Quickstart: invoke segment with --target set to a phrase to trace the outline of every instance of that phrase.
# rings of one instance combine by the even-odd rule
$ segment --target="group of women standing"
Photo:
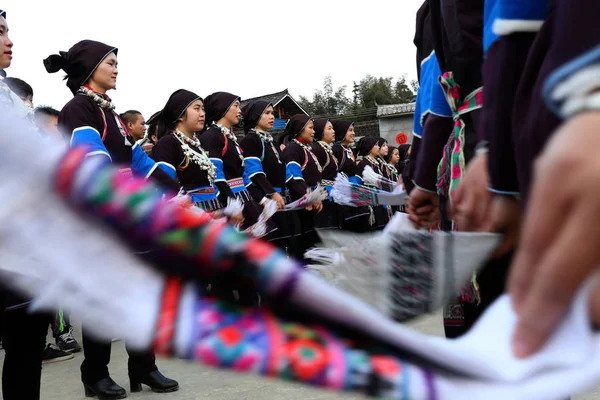
[[[50,74],[62,70],[67,73],[67,85],[75,97],[60,112],[59,125],[71,138],[72,145],[86,146],[90,157],[104,158],[105,162],[117,162],[122,165],[121,173],[154,179],[172,192],[182,192],[189,196],[195,206],[216,216],[225,216],[242,230],[250,229],[261,220],[263,236],[299,259],[317,242],[317,229],[344,229],[357,232],[382,228],[393,211],[384,207],[353,207],[336,204],[331,195],[336,176],[341,172],[354,182],[360,183],[363,170],[368,164],[376,172],[395,182],[400,180],[394,164],[398,160],[382,138],[365,137],[358,146],[359,161],[352,149],[355,137],[353,122],[315,119],[305,115],[295,115],[290,119],[280,140],[276,142],[270,132],[274,124],[274,105],[264,101],[255,101],[242,108],[240,96],[219,91],[204,98],[188,90],[181,89],[174,92],[161,110],[148,119],[149,134],[157,137],[157,142],[149,153],[145,152],[127,130],[106,92],[115,88],[117,76],[117,48],[99,42],[84,40],[74,45],[69,51],[49,56],[43,63]],[[109,399],[126,397],[126,392],[109,377],[110,344],[99,341],[83,326],[84,359],[81,369],[86,395]],[[156,366],[153,353],[129,348],[129,372],[132,390],[139,390],[144,383],[159,393],[177,390],[179,383],[160,374]],[[238,303],[253,304],[261,300],[255,291],[241,287],[237,290],[221,288],[219,282],[207,282],[206,289],[222,295],[232,294]],[[322,201],[312,202],[302,209],[288,210],[286,206],[319,186],[326,188],[329,196]],[[262,214],[267,201],[274,201],[278,211],[265,222]],[[138,254],[142,257],[155,257],[153,249],[140,243]],[[246,135],[239,141],[232,128],[242,125]],[[240,207],[228,207],[237,203]]]
[[[365,166],[370,165],[374,171],[395,182],[401,181],[396,166],[399,162],[398,149],[389,150],[383,138],[365,137],[359,146],[359,156],[365,157],[359,164],[351,147],[355,136],[353,123],[348,121],[331,121],[327,119],[315,119],[303,114],[292,116],[278,142],[270,133],[275,119],[273,104],[259,100],[247,104],[242,110],[240,97],[226,92],[218,92],[210,95],[204,100],[196,94],[182,89],[173,93],[162,111],[154,116],[152,123],[158,122],[158,139],[151,156],[157,163],[166,165],[174,178],[192,198],[196,206],[206,211],[216,211],[226,206],[229,198],[239,199],[244,204],[243,213],[228,217],[243,228],[254,225],[258,220],[263,205],[270,200],[275,201],[279,211],[267,223],[266,238],[301,259],[305,251],[317,242],[316,231],[320,229],[344,229],[354,231],[382,228],[387,222],[393,210],[380,205],[371,210],[367,207],[353,207],[336,204],[331,196],[337,173],[343,173],[357,183],[362,183],[361,176]],[[301,198],[310,190],[315,190],[319,184],[328,191],[328,198],[299,211],[284,211],[285,205]],[[232,129],[242,121],[245,135],[239,142]]]

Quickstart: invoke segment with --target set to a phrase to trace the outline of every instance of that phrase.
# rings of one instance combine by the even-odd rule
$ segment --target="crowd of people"
[[[34,108],[33,90],[24,80],[4,77],[13,55],[5,12],[0,11],[0,69],[3,73],[0,101],[14,103],[39,129],[41,142],[48,136],[70,141],[73,146],[87,146],[89,157],[103,157],[123,167],[120,173],[152,179],[173,193],[188,195],[192,205],[227,221],[242,231],[255,232],[299,260],[318,242],[318,230],[339,229],[358,233],[383,229],[395,211],[407,212],[417,228],[504,233],[504,241],[498,251],[445,312],[446,336],[458,337],[468,330],[483,312],[504,290],[511,263],[515,265],[508,281],[519,320],[515,338],[515,353],[523,358],[540,348],[564,313],[575,291],[594,269],[600,256],[596,246],[579,246],[596,238],[597,230],[584,227],[599,205],[586,183],[598,176],[592,151],[597,107],[597,39],[572,22],[589,21],[580,27],[597,26],[585,10],[592,9],[591,0],[581,1],[576,7],[559,0],[534,7],[502,7],[493,1],[443,7],[440,1],[426,0],[418,13],[416,37],[420,86],[417,99],[414,144],[393,148],[382,138],[366,136],[356,143],[353,121],[318,119],[303,114],[290,116],[284,132],[276,138],[271,134],[275,118],[273,104],[256,100],[242,107],[241,97],[222,91],[204,97],[183,88],[172,93],[162,109],[147,119],[135,109],[119,114],[107,93],[116,87],[118,48],[87,39],[43,60],[48,73],[65,72],[73,98],[59,111],[47,106]],[[72,337],[72,329],[62,309],[53,316],[26,313],[27,301],[7,289],[3,291],[3,345],[6,353],[3,374],[4,399],[39,398],[41,362],[69,357],[83,347],[82,380],[86,395],[107,399],[125,398],[127,392],[109,377],[110,342],[100,341],[84,325],[82,346]],[[408,207],[380,204],[355,207],[337,202],[332,192],[339,173],[355,184],[370,186],[364,176],[369,170],[382,177],[384,183],[374,189],[391,192],[400,184],[408,191]],[[179,383],[159,373],[152,350],[141,352],[128,348],[131,391],[140,391],[142,383],[161,393],[179,389]],[[225,290],[216,282],[206,282],[206,291],[246,306],[261,305],[261,296],[241,285],[236,291]],[[314,200],[300,209],[286,210],[286,206],[322,187],[327,191],[322,200]],[[151,259],[155,250],[145,243],[136,244],[137,255]],[[52,326],[57,345],[44,344],[48,325]],[[263,219],[267,204],[276,204],[277,212]],[[559,175],[570,183],[561,187],[552,184]],[[570,257],[578,262],[573,274],[569,274]],[[538,271],[543,279],[534,279],[531,270]],[[568,218],[583,224],[574,228]]]
[[[366,136],[356,144],[353,121],[314,119],[304,114],[291,116],[285,130],[276,140],[271,133],[275,120],[274,105],[264,101],[254,101],[242,108],[240,96],[224,92],[214,93],[204,98],[184,88],[174,92],[161,110],[146,120],[140,111],[128,110],[119,114],[107,93],[115,88],[117,77],[117,48],[96,41],[84,40],[75,44],[69,51],[49,56],[43,63],[49,73],[64,71],[68,75],[67,85],[74,97],[60,111],[48,106],[34,107],[34,90],[24,79],[5,76],[2,82],[31,112],[31,119],[40,132],[40,142],[46,137],[70,141],[73,146],[87,145],[90,156],[103,157],[123,165],[123,174],[136,174],[157,180],[176,193],[182,191],[188,195],[194,205],[207,212],[223,215],[241,230],[246,230],[257,224],[267,201],[275,202],[278,211],[265,222],[266,228],[260,235],[298,259],[302,259],[306,251],[318,242],[317,231],[321,229],[342,229],[358,232],[382,229],[399,208],[385,205],[356,207],[336,203],[331,194],[337,173],[343,173],[354,182],[361,183],[363,172],[367,166],[397,185],[402,183],[401,175],[410,154],[410,144],[392,148],[384,138]],[[41,353],[34,345],[40,343],[47,329],[48,317],[26,313],[27,301],[6,290],[4,296],[4,345],[6,353],[4,371],[4,399],[23,398],[23,388],[13,388],[9,375],[27,366],[27,393],[39,391],[39,363],[71,359],[83,346],[84,354],[81,375],[86,395],[109,399],[126,397],[126,391],[110,378],[108,368],[111,344],[96,340],[84,325],[82,347],[73,336],[73,329],[61,309],[51,323],[57,346],[48,344]],[[140,390],[142,382],[158,392],[178,390],[178,383],[158,372],[153,352],[137,352],[129,349],[129,373],[132,391]],[[286,211],[284,207],[320,186],[328,190],[325,199],[309,203],[301,210]],[[230,295],[239,304],[257,305],[260,300],[257,294],[242,287]],[[12,44],[7,35],[6,13],[2,15],[4,62],[2,71],[10,65]],[[233,198],[244,206],[230,215],[225,210]],[[220,291],[218,283],[213,282],[208,286],[214,294]],[[241,141],[233,127],[243,128]],[[139,253],[153,252],[142,245]],[[35,336],[22,336],[22,329]],[[24,347],[28,356],[23,358]]]

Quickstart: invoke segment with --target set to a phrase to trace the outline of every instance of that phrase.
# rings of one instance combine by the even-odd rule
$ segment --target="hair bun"
[[[62,54],[64,52],[61,52],[61,55],[56,55],[58,54],[51,55],[43,61],[47,72],[50,73],[55,73],[65,68],[66,61]]]

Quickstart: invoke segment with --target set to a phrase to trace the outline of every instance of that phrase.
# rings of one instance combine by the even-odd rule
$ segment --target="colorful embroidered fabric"
[[[460,180],[464,174],[465,164],[464,151],[464,143],[465,123],[461,117],[465,114],[482,107],[483,95],[483,89],[480,88],[470,94],[462,101],[460,97],[460,88],[458,84],[454,79],[452,72],[445,72],[439,79],[441,85],[443,89],[453,114],[454,124],[453,130],[444,149],[443,157],[438,167],[438,182],[437,184],[438,194],[452,200],[452,191],[457,187]]]
[[[356,183],[340,172],[336,177],[333,188],[331,191],[331,195],[334,201],[339,204],[358,207],[365,206],[396,205],[400,206],[406,203],[407,196],[404,188],[400,185],[396,187],[392,192],[378,189],[367,184],[366,180],[361,180],[362,184]]]
[[[194,331],[187,342],[179,347],[183,350],[177,357],[199,361],[210,366],[231,369],[238,372],[248,372],[287,380],[298,381],[315,386],[341,391],[353,391],[373,396],[394,399],[436,399],[434,375],[429,370],[408,363],[373,345],[366,345],[355,337],[339,335],[324,326],[298,324],[293,321],[279,318],[268,310],[256,308],[242,308],[207,298],[198,293],[193,311]]]
[[[240,234],[226,224],[213,222],[210,216],[168,201],[153,183],[138,178],[124,179],[111,164],[101,159],[85,159],[86,148],[73,148],[63,159],[56,174],[55,188],[67,201],[113,225],[127,236],[149,240],[193,261],[193,265],[202,267],[201,271],[169,269],[162,267],[164,272],[197,278],[218,276],[233,285],[241,281],[255,285],[270,298],[281,299],[279,306],[288,303],[293,306],[285,312],[287,318],[297,315],[300,319],[279,319],[272,312],[257,308],[242,308],[206,296],[197,290],[192,314],[186,325],[194,330],[178,356],[197,360],[211,365],[300,381],[304,383],[339,390],[351,390],[374,396],[398,399],[436,399],[434,375],[428,370],[404,362],[392,353],[393,347],[367,333],[372,324],[367,321],[372,318],[383,321],[384,317],[369,315],[369,310],[355,308],[353,314],[333,317],[322,302],[353,305],[349,298],[317,281],[314,276],[269,243]],[[184,310],[179,310],[181,290],[177,288],[180,277],[166,284],[154,343],[157,350],[165,354],[174,354],[177,322]],[[300,321],[320,321],[318,325],[303,325]],[[342,328],[346,335],[340,336],[335,332]],[[171,262],[168,268],[180,268]],[[302,283],[305,290],[295,290]]]

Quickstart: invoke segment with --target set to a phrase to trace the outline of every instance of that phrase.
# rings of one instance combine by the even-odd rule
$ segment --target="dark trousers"
[[[84,353],[84,360],[81,366],[81,378],[83,383],[91,385],[109,376],[108,365],[110,361],[111,351],[111,342],[100,341],[87,333],[85,326],[82,329],[82,342]],[[155,355],[152,350],[144,351],[136,351],[126,346],[129,357],[128,364],[129,375],[140,375],[149,373],[158,369],[155,363]]]
[[[4,311],[2,340],[5,351],[2,378],[2,395],[5,400],[35,400],[40,398],[40,391],[42,363],[42,358],[48,326],[52,319],[51,315],[44,314],[30,313],[27,307],[21,307]]]

